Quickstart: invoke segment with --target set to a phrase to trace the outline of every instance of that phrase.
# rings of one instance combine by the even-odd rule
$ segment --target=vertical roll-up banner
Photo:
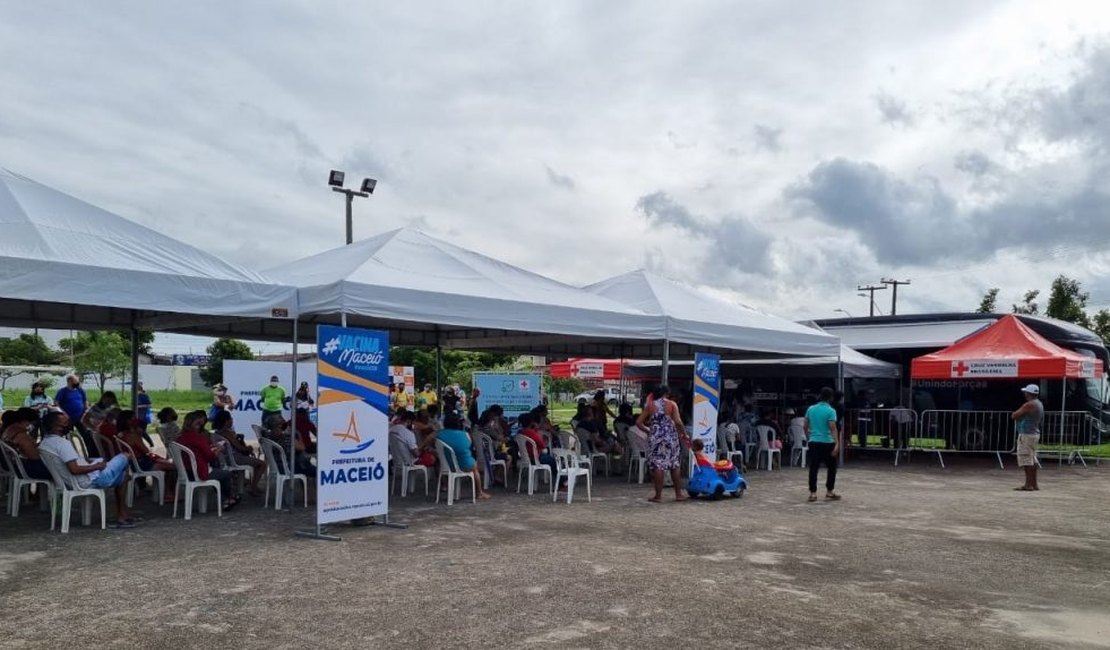
[[[712,458],[716,457],[716,429],[720,399],[720,355],[704,353],[696,353],[695,358],[693,418],[692,438],[701,439],[705,445],[704,453]]]
[[[319,388],[318,405],[318,426],[317,517],[320,524],[383,515],[388,513],[388,471],[389,345],[387,332],[328,326],[319,326],[317,334],[318,347],[317,378]]]

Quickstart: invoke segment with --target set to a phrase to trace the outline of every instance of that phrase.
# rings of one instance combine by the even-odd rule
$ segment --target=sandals
[[[828,493],[825,498],[828,500],[834,500],[832,501],[841,500],[842,497],[834,492],[835,493]]]
[[[816,502],[818,499],[816,493],[811,493],[813,494],[810,494],[807,500],[809,502]]]
[[[1021,486],[1013,489],[1015,490],[1013,491],[1034,491],[1037,489],[1029,486]]]

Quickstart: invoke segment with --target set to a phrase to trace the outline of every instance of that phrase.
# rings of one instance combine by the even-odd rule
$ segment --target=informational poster
[[[482,412],[491,405],[498,404],[504,409],[505,417],[511,419],[531,410],[542,403],[542,387],[541,378],[538,374],[510,373],[474,373],[474,385],[480,392],[478,400],[478,411]]]
[[[388,513],[388,419],[390,370],[388,332],[328,326],[320,326],[317,333],[319,394],[318,398],[317,515],[319,524],[383,515]]]
[[[395,385],[404,385],[405,391],[409,398],[410,406],[415,398],[415,375],[413,366],[390,366],[389,371],[391,383]]]
[[[720,399],[720,357],[714,354],[696,353],[695,358],[694,389],[693,422],[693,438],[701,439],[705,445],[704,453],[712,458],[716,456],[716,429]]]
[[[284,415],[287,419],[291,417],[290,409],[297,387],[292,385],[292,366],[290,362],[267,361],[225,360],[223,364],[223,383],[234,400],[233,415],[236,421],[236,431],[251,440],[255,437],[250,425],[261,424],[261,388],[268,384],[271,376],[277,375],[281,386],[285,388],[287,395],[284,405]],[[315,395],[317,380],[316,363],[310,361],[297,363],[297,382],[307,382],[309,386],[309,395]]]

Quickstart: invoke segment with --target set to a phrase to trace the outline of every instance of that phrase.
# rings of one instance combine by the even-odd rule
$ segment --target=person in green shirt
[[[260,390],[262,415],[261,420],[264,426],[272,416],[282,414],[286,393],[285,389],[280,385],[278,376],[275,375],[270,378],[270,383]]]

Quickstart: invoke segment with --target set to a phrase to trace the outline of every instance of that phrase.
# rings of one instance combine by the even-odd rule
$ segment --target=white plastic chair
[[[579,467],[579,457],[573,450],[558,449],[553,451],[553,456],[556,462],[557,474],[552,483],[553,502],[558,500],[558,491],[557,486],[563,478],[567,479],[567,505],[572,502],[575,484],[578,477],[584,477],[586,481],[587,496],[588,502],[592,502],[591,488],[592,482],[592,472],[587,468]]]
[[[25,488],[29,491],[31,486],[39,486],[40,509],[46,511],[48,500],[52,503],[55,497],[55,486],[51,481],[29,477],[20,457],[17,451],[6,443],[0,442],[0,451],[6,459],[4,463],[9,469],[10,475],[8,501],[8,511],[12,517],[17,517]],[[41,491],[45,487],[45,492]]]
[[[592,458],[587,454],[583,452],[583,444],[578,435],[565,431],[559,431],[558,436],[560,441],[561,449],[566,449],[574,451],[577,454],[579,465],[584,465],[592,471],[593,467]],[[555,449],[554,447],[548,447],[552,453]]]
[[[457,483],[460,479],[469,479],[472,484],[472,502],[476,503],[477,486],[472,472],[459,471],[459,465],[455,451],[438,439],[434,441],[440,466],[440,470],[437,482],[437,490],[436,503],[439,503],[439,484],[445,477],[448,481],[447,506],[453,505],[456,493]]]
[[[575,434],[579,440],[579,446],[578,450],[579,454],[583,459],[588,460],[591,470],[594,466],[594,459],[599,458],[604,461],[605,467],[605,476],[609,475],[611,470],[610,461],[608,454],[598,451],[594,448],[592,440],[592,434],[588,431],[584,429],[575,429]]]
[[[518,447],[520,459],[518,466],[518,485],[517,492],[520,493],[523,476],[527,473],[528,477],[528,495],[533,495],[536,482],[536,474],[544,474],[549,484],[552,482],[551,468],[546,464],[533,460],[533,453],[538,460],[538,450],[535,442],[523,435],[517,434],[514,439]]]
[[[4,501],[6,513],[8,512],[10,495],[14,477],[14,473],[9,467],[5,454],[0,450],[0,496]]]
[[[648,467],[649,441],[641,438],[636,432],[629,428],[627,435],[628,446],[625,448],[628,459],[628,481],[631,482],[634,471],[638,473],[638,483],[643,484]]]
[[[90,457],[90,451],[86,447],[84,439],[74,428],[67,435],[67,436],[74,447],[81,457],[87,459]]]
[[[99,502],[101,517],[101,528],[106,529],[106,504],[104,490],[93,488],[82,488],[63,462],[60,457],[48,450],[40,449],[40,454],[43,461],[54,480],[55,487],[62,498],[55,497],[51,499],[51,530],[54,530],[59,500],[61,504],[61,533],[68,534],[73,501],[79,499],[83,499],[82,520],[83,525],[87,526],[91,525],[92,517],[92,502],[88,499],[95,499]]]
[[[409,475],[420,472],[424,477],[425,495],[429,495],[429,467],[422,465],[416,464],[414,456],[401,439],[397,436],[389,434],[389,447],[393,462],[394,483],[398,486],[401,498],[409,495]]]
[[[744,460],[744,453],[736,447],[736,442],[740,429],[735,423],[718,424],[716,431],[718,450],[718,457],[726,459],[738,466],[743,466]]]
[[[781,465],[781,450],[774,448],[773,443],[775,439],[775,432],[772,427],[765,425],[755,427],[759,436],[759,448],[757,462],[757,469],[759,465],[759,461],[765,458],[767,462],[766,470],[770,471],[773,470],[773,459],[777,454]]]
[[[508,464],[506,460],[496,458],[496,447],[491,436],[481,431],[477,431],[473,434],[475,444],[476,458],[479,465],[489,469],[483,475],[484,489],[490,489],[493,480],[494,468],[501,467],[506,488],[508,484]]]
[[[269,502],[269,495],[271,483],[275,488],[275,510],[280,510],[282,506],[285,483],[289,483],[291,491],[290,497],[291,503],[295,503],[295,491],[297,482],[301,482],[304,499],[304,507],[307,507],[307,477],[303,474],[295,473],[285,454],[285,450],[275,442],[260,436],[259,441],[267,463],[267,473],[266,488],[264,498],[264,509]],[[285,472],[279,470],[279,460],[280,466]]]
[[[158,487],[157,492],[152,489],[152,501],[160,506],[164,502],[165,486],[165,472],[161,470],[154,470],[146,471],[142,470],[135,456],[132,447],[123,440],[116,440],[122,451],[130,453],[129,462],[131,469],[126,498],[126,503],[129,508],[133,506],[136,480],[140,478],[149,478],[155,481]]]
[[[253,476],[254,467],[250,465],[241,465],[236,461],[233,447],[229,443],[221,446],[222,459],[225,469],[228,470],[232,477],[232,484],[233,488],[238,477],[238,488],[235,493],[240,496],[244,492],[247,481]]]
[[[221,487],[218,480],[211,479],[203,481],[195,478],[191,480],[189,476],[198,477],[196,457],[192,451],[178,443],[171,443],[169,451],[177,472],[177,481],[175,485],[175,498],[172,518],[176,518],[178,505],[184,489],[185,504],[184,509],[184,520],[190,520],[192,516],[194,493],[197,489],[210,488],[215,489],[218,516],[222,518],[222,500]],[[199,510],[202,514],[207,512],[207,505],[206,498],[200,498],[198,505]],[[208,493],[202,493],[203,497]]]
[[[788,429],[788,432],[791,442],[790,466],[794,466],[796,458],[800,460],[800,467],[805,468],[807,463],[808,441],[805,436],[804,425],[791,424]]]

